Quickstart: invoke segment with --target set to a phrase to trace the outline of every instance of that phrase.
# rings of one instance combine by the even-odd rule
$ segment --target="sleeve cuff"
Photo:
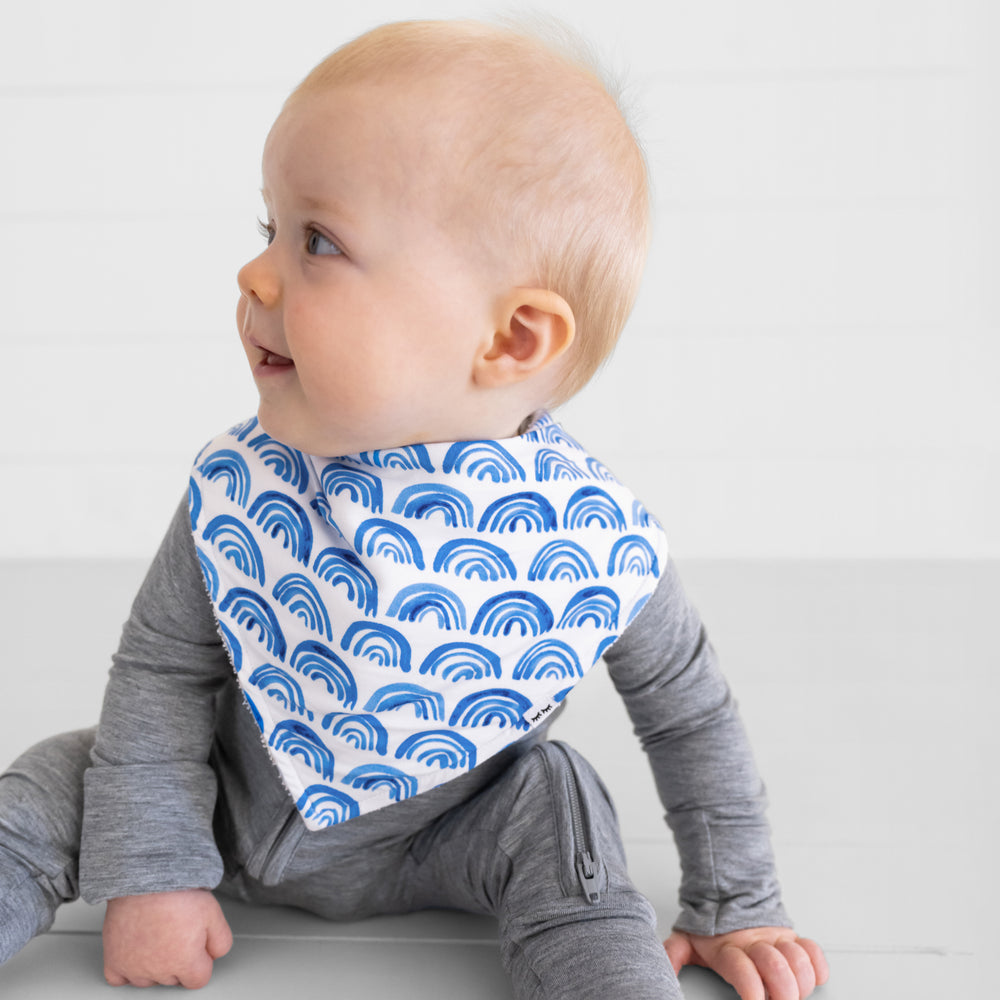
[[[216,777],[207,763],[177,762],[167,765],[92,766],[85,774],[85,798],[80,863],[80,892],[89,904],[123,896],[197,888],[214,889],[223,877],[223,863],[214,839],[212,823],[216,796]]]
[[[710,824],[704,811],[692,810],[667,816],[684,863],[679,897],[683,911],[674,928],[694,934],[712,936],[757,926],[792,926],[783,906],[766,824],[752,824],[716,821]]]

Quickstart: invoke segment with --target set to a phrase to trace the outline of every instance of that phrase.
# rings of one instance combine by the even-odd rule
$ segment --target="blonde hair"
[[[573,309],[577,334],[561,368],[561,379],[548,406],[563,402],[582,388],[610,354],[632,309],[642,275],[649,238],[648,178],[644,156],[610,85],[605,82],[585,46],[568,32],[460,21],[413,21],[383,25],[342,46],[316,67],[288,99],[341,85],[415,82],[440,90],[461,112],[435,141],[444,144],[452,190],[447,198],[456,219],[473,219],[468,235],[496,260],[514,258],[524,267],[524,280],[559,293]]]

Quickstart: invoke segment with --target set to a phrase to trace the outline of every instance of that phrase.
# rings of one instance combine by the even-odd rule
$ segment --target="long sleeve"
[[[86,772],[80,879],[82,896],[90,903],[124,895],[198,887],[212,888],[220,881],[224,868],[211,831],[217,781],[208,761],[214,731],[216,694],[232,675],[202,579],[188,522],[186,504],[180,505],[134,603],[111,668],[90,769]]]
[[[609,673],[624,702],[653,771],[658,791],[682,861],[681,913],[676,928],[698,934],[717,934],[753,926],[789,924],[781,902],[765,813],[766,797],[742,722],[698,615],[685,596],[671,560],[654,594],[636,620],[606,654]]]

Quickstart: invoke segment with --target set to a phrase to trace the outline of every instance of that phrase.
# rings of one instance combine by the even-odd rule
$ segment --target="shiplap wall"
[[[996,144],[997,15],[988,0],[619,0],[548,0],[535,8],[558,15],[593,39],[609,64],[626,72],[656,183],[656,235],[644,290],[625,339],[609,369],[563,412],[569,427],[642,495],[666,524],[676,551],[685,557],[999,557],[996,387],[998,365]],[[253,410],[256,398],[234,330],[235,271],[256,249],[261,141],[286,92],[332,47],[370,26],[400,17],[489,16],[497,8],[484,2],[189,0],[176,2],[46,0],[4,8],[0,30],[0,331],[6,375],[0,400],[1,557],[149,556],[185,487],[188,462],[205,439]]]

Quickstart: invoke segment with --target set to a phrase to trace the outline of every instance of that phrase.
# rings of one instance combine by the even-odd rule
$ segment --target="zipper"
[[[599,867],[594,858],[587,835],[587,826],[585,822],[583,801],[576,772],[565,746],[556,740],[550,744],[558,749],[563,760],[568,778],[567,788],[574,849],[575,848],[574,867],[585,898],[591,905],[600,902],[599,879]]]
[[[293,806],[282,822],[275,836],[270,842],[258,847],[247,861],[246,869],[249,874],[260,880],[263,885],[270,886],[275,885],[279,882],[290,857],[301,838],[301,830],[296,838],[293,831],[297,824],[297,811]]]

